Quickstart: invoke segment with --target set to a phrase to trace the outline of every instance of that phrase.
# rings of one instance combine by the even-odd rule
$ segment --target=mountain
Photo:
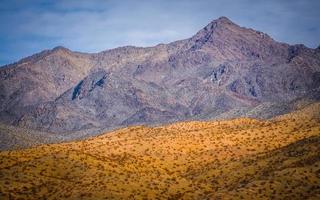
[[[77,84],[83,78],[88,75],[91,66],[93,62],[90,55],[73,52],[62,47],[58,47],[51,50],[47,50],[23,59],[16,63],[4,66],[0,68],[0,86],[1,90],[0,99],[0,104],[1,112],[0,117],[1,121],[12,123],[34,107],[39,104],[53,100],[63,93],[73,85]]]
[[[15,151],[0,151],[0,196],[4,199],[254,199],[319,199],[320,189],[320,102],[302,108],[298,111],[268,120],[259,120],[244,118],[230,120],[201,122],[197,121],[176,123],[164,126],[151,127],[139,126],[126,128],[81,141],[66,143],[43,145],[33,148]]]
[[[170,43],[144,48],[127,46],[92,54],[74,52],[63,47],[47,50],[9,65],[0,68],[0,120],[4,123],[20,127],[62,134],[85,130],[93,134],[102,130],[137,124],[158,124],[186,120],[224,119],[245,116],[261,118],[268,118],[294,110],[299,104],[307,105],[320,99],[320,52],[316,49],[311,49],[301,45],[290,45],[276,41],[264,33],[239,26],[224,16],[213,21],[190,38]]]

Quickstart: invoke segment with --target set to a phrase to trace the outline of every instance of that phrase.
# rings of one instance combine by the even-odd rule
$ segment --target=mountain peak
[[[53,48],[52,51],[71,51],[67,48],[62,46],[57,46]]]
[[[239,26],[233,22],[228,18],[224,16],[220,17],[219,18],[214,20],[206,26],[209,27],[215,28],[220,27],[224,27],[232,25],[234,25]]]
[[[233,23],[230,19],[224,16],[222,16],[217,19],[213,20],[213,22],[228,23]]]
[[[214,20],[202,29],[195,35],[190,39],[189,47],[194,50],[200,49],[204,49],[209,52],[213,52],[211,56],[216,58],[223,59],[233,59],[237,60],[250,59],[258,59],[258,60],[277,57],[282,57],[287,54],[287,45],[278,43],[274,41],[271,37],[264,33],[248,28],[242,27],[233,22],[226,17],[221,17]]]
[[[218,31],[224,31],[231,28],[232,29],[237,29],[241,27],[239,26],[233,22],[228,18],[224,16],[222,16],[217,19],[213,20],[206,26],[197,33],[200,33],[211,34]]]

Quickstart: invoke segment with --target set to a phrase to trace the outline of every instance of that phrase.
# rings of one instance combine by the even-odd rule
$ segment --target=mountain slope
[[[316,103],[306,107],[296,112],[269,120],[257,120],[245,118],[239,118],[234,120],[203,122],[180,122],[164,126],[152,127],[137,126],[122,129],[83,141],[46,145],[24,150],[0,152],[0,196],[4,199],[14,198],[41,199],[125,199],[139,198],[156,199],[229,199],[291,199],[312,198],[317,199],[320,193],[319,189],[320,179],[319,175],[320,165],[320,104]]]
[[[12,74],[9,80],[5,78],[6,71],[13,70],[22,73],[20,67],[14,65],[1,69],[1,121],[15,125],[45,131],[60,133],[92,129],[111,128],[136,124],[158,124],[176,121],[198,119],[227,118],[235,116],[270,117],[290,110],[273,110],[261,116],[255,109],[269,105],[276,105],[276,108],[299,99],[306,97],[312,102],[319,101],[320,73],[320,52],[314,49],[310,49],[302,45],[292,45],[276,42],[266,34],[250,29],[240,27],[225,17],[213,21],[189,39],[182,40],[167,44],[161,44],[154,47],[142,48],[128,46],[114,49],[94,54],[82,54],[59,48],[63,53],[58,59],[73,60],[62,65],[54,65],[64,76],[72,77],[60,87],[52,89],[58,83],[50,80],[61,77],[60,73],[43,70],[51,67],[42,56],[36,56],[37,63],[44,63],[38,68],[45,71],[45,75],[36,75],[31,72],[27,75]],[[36,84],[27,84],[37,76]],[[19,80],[12,89],[12,79]],[[35,91],[39,96],[34,97]],[[48,79],[48,84],[43,84]]]
[[[64,92],[85,77],[89,72],[93,62],[90,58],[91,56],[87,54],[76,53],[62,47],[58,47],[51,50],[47,50],[40,53],[21,60],[19,62],[9,65],[0,68],[0,118],[2,121],[12,123],[25,113],[30,111],[37,104],[53,100],[58,97]]]
[[[56,134],[45,132],[41,132],[33,130],[21,128],[4,124],[0,124],[0,136],[1,140],[0,147],[0,151],[17,149],[30,148],[30,147],[42,144],[58,142],[59,141],[63,141],[64,139],[61,135],[57,136]]]

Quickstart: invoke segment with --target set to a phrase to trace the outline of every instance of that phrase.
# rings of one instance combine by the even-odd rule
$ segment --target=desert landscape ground
[[[113,132],[81,141],[56,144],[46,144],[23,150],[1,151],[0,156],[0,199],[250,199],[254,198],[259,199],[320,199],[320,103],[315,103],[288,114],[279,116],[269,120],[259,120],[247,118],[240,118],[222,121],[195,121],[175,123],[157,127],[135,126],[117,130]]]

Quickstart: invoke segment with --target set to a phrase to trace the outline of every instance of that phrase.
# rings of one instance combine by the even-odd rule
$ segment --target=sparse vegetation
[[[295,199],[312,198],[316,199],[320,197],[320,123],[319,112],[320,104],[315,104],[298,112],[276,118],[272,120],[257,120],[244,118],[226,121],[202,122],[183,122],[154,128],[139,126],[126,128],[83,141],[39,146],[34,148],[12,151],[5,151],[0,153],[0,199],[178,199],[258,199]]]

